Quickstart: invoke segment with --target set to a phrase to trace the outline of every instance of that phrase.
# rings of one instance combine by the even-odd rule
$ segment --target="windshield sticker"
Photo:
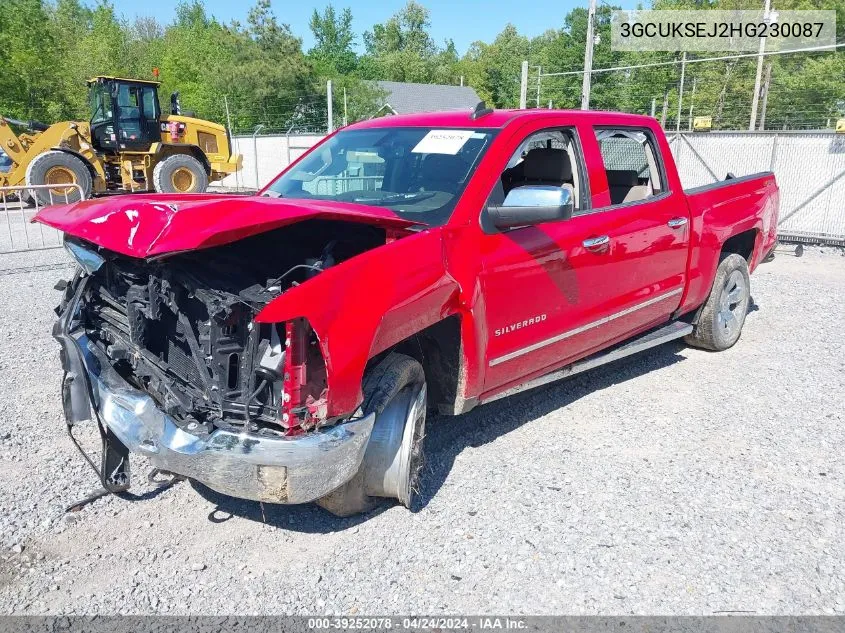
[[[457,130],[430,130],[412,150],[412,153],[437,154],[442,154],[455,155],[473,135],[473,131]]]

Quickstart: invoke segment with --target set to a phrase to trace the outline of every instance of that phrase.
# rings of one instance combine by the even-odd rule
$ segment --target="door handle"
[[[599,250],[603,247],[609,244],[610,240],[609,236],[605,235],[600,236],[583,240],[582,245],[587,249],[593,251]]]
[[[667,222],[667,226],[671,228],[680,228],[686,225],[688,221],[687,218],[682,217],[679,217],[671,219]]]

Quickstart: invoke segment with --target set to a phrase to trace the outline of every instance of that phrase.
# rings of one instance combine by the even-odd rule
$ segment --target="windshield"
[[[112,119],[112,111],[111,96],[103,85],[96,84],[92,84],[89,90],[89,107],[91,114],[91,125]]]
[[[263,195],[288,198],[330,200],[386,207],[401,217],[434,226],[445,224],[450,216],[470,176],[492,140],[495,131],[396,127],[341,131],[309,154],[270,185]]]

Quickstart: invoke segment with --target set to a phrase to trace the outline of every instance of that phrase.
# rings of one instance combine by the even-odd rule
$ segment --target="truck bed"
[[[730,237],[739,233],[754,232],[752,253],[749,259],[749,270],[753,271],[775,245],[777,237],[777,222],[779,203],[779,194],[773,172],[760,172],[737,178],[731,178],[685,190],[691,219],[690,254],[688,270],[690,282],[682,304],[684,310],[697,308],[707,297],[719,260],[720,246]]]

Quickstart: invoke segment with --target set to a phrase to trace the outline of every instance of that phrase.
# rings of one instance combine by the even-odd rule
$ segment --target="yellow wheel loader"
[[[95,194],[149,191],[169,193],[193,193],[205,191],[209,183],[240,170],[243,157],[231,153],[231,144],[225,128],[221,125],[181,114],[177,92],[171,96],[171,115],[162,115],[158,97],[158,82],[99,76],[88,81],[91,118],[89,122],[63,122],[49,125],[0,117],[0,186],[57,185],[53,188],[32,189],[29,195],[36,196],[40,204],[49,204],[53,201],[76,201],[80,195],[78,189],[61,186],[73,183],[78,184],[85,198]],[[12,126],[26,130],[18,135],[13,131]]]

